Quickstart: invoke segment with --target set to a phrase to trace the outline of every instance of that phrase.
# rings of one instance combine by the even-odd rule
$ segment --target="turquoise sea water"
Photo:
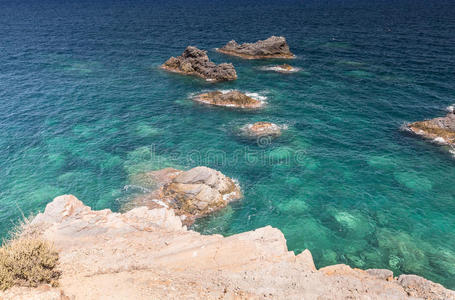
[[[416,273],[455,289],[455,158],[444,148],[427,143],[400,130],[400,126],[406,122],[444,115],[446,106],[455,103],[455,5],[449,1],[273,1],[176,1],[172,3],[153,1],[46,1],[1,1],[0,10],[0,235],[4,237],[11,226],[21,215],[38,212],[56,196],[70,192],[95,209],[109,208],[117,210],[142,189],[130,184],[129,177],[139,172],[170,166],[187,169],[201,164],[215,168],[240,182],[245,198],[214,215],[198,221],[193,228],[205,234],[218,233],[229,235],[269,225],[282,229],[290,249],[299,252],[307,248],[312,252],[318,267],[338,263],[364,268],[389,268],[399,273]],[[260,69],[283,61],[247,61],[218,54],[213,49],[232,39],[242,42],[266,38],[272,34],[285,36],[297,58],[290,63],[303,71],[285,75]],[[157,67],[172,55],[179,55],[188,44],[204,48],[215,62],[233,62],[240,78],[235,82],[215,84],[162,71]],[[209,107],[191,102],[191,95],[213,89],[238,89],[265,97],[267,104],[263,110],[247,111]],[[273,141],[263,140],[258,143],[238,136],[238,127],[257,121],[269,121],[289,126],[283,136]]]

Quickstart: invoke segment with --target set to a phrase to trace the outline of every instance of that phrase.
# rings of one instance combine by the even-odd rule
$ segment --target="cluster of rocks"
[[[411,132],[415,134],[434,141],[438,143],[445,144],[455,147],[455,115],[454,111],[449,109],[449,113],[445,117],[441,117],[429,120],[421,121],[408,124],[407,127]]]
[[[181,216],[182,221],[188,225],[192,224],[196,218],[205,216],[212,212],[225,207],[232,201],[239,200],[242,196],[241,190],[234,180],[211,168],[200,166],[184,172],[176,169],[170,168],[138,174],[132,179],[132,183],[136,185],[140,185],[153,190],[152,192],[139,196],[130,203],[133,207],[142,206],[146,206],[150,208],[160,208],[158,207],[172,208],[177,215]]]
[[[212,82],[234,80],[238,78],[234,66],[230,63],[224,63],[217,65],[208,58],[206,51],[204,51],[192,46],[188,46],[184,51],[181,56],[176,57],[172,57],[165,62],[161,67],[162,68],[169,71],[190,75],[198,76]]]
[[[234,66],[230,63],[224,63],[217,65],[208,59],[207,52],[192,46],[188,46],[180,56],[176,57],[172,57],[165,62],[160,68],[173,72],[200,77],[212,82],[224,81],[228,81],[237,79],[237,75]],[[245,43],[240,45],[233,41],[228,42],[224,47],[217,49],[217,51],[225,54],[237,56],[248,59],[286,58],[294,58],[284,37],[279,37],[273,36],[265,40],[261,40],[254,43]],[[281,65],[282,72],[292,72],[296,70],[288,65]]]

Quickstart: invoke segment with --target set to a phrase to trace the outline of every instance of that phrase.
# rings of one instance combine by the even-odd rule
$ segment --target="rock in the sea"
[[[240,199],[242,195],[240,188],[233,180],[224,175],[220,172],[210,168],[204,167],[197,167],[185,172],[172,169],[167,169],[145,173],[140,176],[143,182],[148,183],[150,187],[155,186],[161,186],[153,192],[143,195],[134,200],[130,206],[137,206],[144,205],[150,208],[155,208],[159,207],[172,208],[176,214],[182,216],[185,224],[191,224],[196,218],[201,217],[226,206],[229,202]]]
[[[193,98],[196,101],[211,105],[228,107],[245,108],[258,108],[263,106],[263,102],[259,100],[246,95],[238,91],[234,90],[229,92],[215,91],[198,95]]]
[[[453,146],[455,146],[455,112],[449,112],[446,117],[442,117],[424,121],[415,122],[407,125],[407,128],[412,132],[416,134],[425,138],[434,140],[436,142]]]
[[[261,40],[254,43],[244,43],[240,45],[236,41],[232,40],[225,45],[221,48],[217,49],[217,51],[225,54],[230,55],[236,56],[247,59],[254,59],[277,58],[293,58],[295,57],[291,52],[285,38],[273,36],[265,40]]]
[[[234,80],[238,78],[234,66],[230,63],[224,63],[217,65],[208,58],[206,51],[204,51],[192,46],[188,46],[184,51],[181,56],[176,57],[172,57],[165,62],[160,68],[173,72],[181,73],[182,74],[198,76],[212,82]]]
[[[277,137],[281,135],[281,127],[273,123],[267,122],[257,122],[253,124],[248,124],[242,127],[241,129],[247,136],[254,137],[269,136],[273,137]]]

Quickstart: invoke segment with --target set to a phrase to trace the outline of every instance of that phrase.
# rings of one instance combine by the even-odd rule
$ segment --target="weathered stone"
[[[331,266],[316,270],[311,254],[308,249],[296,256],[288,250],[284,236],[279,230],[269,226],[255,230],[227,237],[219,235],[202,235],[185,228],[170,209],[149,209],[140,207],[123,214],[114,213],[109,210],[93,211],[72,195],[55,198],[32,223],[36,226],[44,225],[40,235],[55,245],[59,252],[62,274],[59,289],[48,287],[43,290],[15,288],[0,293],[0,299],[100,299],[314,299],[454,299],[454,292],[415,275],[403,275],[397,280],[386,281],[382,276],[386,271],[364,271],[344,265]],[[186,174],[182,173],[176,184],[219,186],[218,173],[197,168]]]
[[[269,136],[276,137],[280,136],[282,132],[281,131],[281,127],[273,123],[267,122],[257,122],[253,124],[248,124],[242,127],[241,130],[247,135],[253,137]]]
[[[426,299],[443,300],[451,299],[455,299],[455,292],[450,290],[445,289],[442,285],[435,283],[416,275],[400,275],[398,279],[398,283],[402,286],[409,296],[417,297]]]
[[[220,52],[229,55],[237,56],[242,58],[249,59],[279,58],[293,58],[295,57],[291,52],[285,38],[273,36],[265,40],[261,40],[254,43],[245,43],[240,45],[236,41],[232,40],[224,46],[216,50]]]
[[[376,277],[376,278],[389,281],[393,280],[393,272],[389,270],[385,269],[367,269],[366,272],[372,276]]]
[[[305,270],[312,271],[316,271],[316,269],[313,258],[311,252],[307,249],[296,256],[296,263],[302,266]]]
[[[407,125],[407,128],[412,132],[427,139],[430,139],[438,143],[452,145],[450,146],[455,146],[455,112],[449,112],[446,117],[442,117],[424,121],[416,122]]]
[[[219,91],[215,91],[198,95],[194,97],[194,100],[200,102],[207,104],[218,106],[230,107],[243,108],[258,108],[263,106],[263,102],[257,99],[248,96],[238,91],[234,90],[234,91],[225,92]]]
[[[137,197],[130,203],[125,206],[125,209],[129,209],[139,206],[146,206],[153,209],[161,207],[168,208],[172,208],[178,215],[183,217],[184,224],[189,225],[197,218],[204,216],[216,210],[223,208],[230,202],[241,198],[242,194],[239,187],[235,182],[218,171],[205,167],[197,167],[185,172],[170,168],[157,171],[149,172],[137,175],[135,184],[139,184],[143,182],[149,187],[156,187],[153,191]]]
[[[192,75],[200,77],[213,82],[234,80],[238,78],[234,67],[232,64],[224,63],[217,65],[208,59],[207,52],[192,46],[188,46],[184,51],[182,55],[177,57],[172,57],[165,62],[160,68],[170,71],[187,75]]]

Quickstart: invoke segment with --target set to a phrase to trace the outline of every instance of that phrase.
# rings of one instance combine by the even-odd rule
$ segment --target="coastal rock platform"
[[[65,195],[56,198],[48,204],[44,212],[36,216],[29,226],[35,234],[53,243],[59,252],[62,275],[59,288],[45,286],[33,289],[16,287],[0,293],[0,299],[47,299],[88,299],[311,299],[455,299],[455,292],[416,275],[403,275],[394,278],[392,271],[373,269],[367,270],[353,269],[346,265],[333,265],[317,270],[310,251],[306,250],[297,255],[287,250],[285,237],[279,230],[269,226],[228,237],[217,235],[203,235],[187,229],[170,208],[151,209],[139,207],[122,214],[107,210],[95,211],[86,206],[74,196]]]

